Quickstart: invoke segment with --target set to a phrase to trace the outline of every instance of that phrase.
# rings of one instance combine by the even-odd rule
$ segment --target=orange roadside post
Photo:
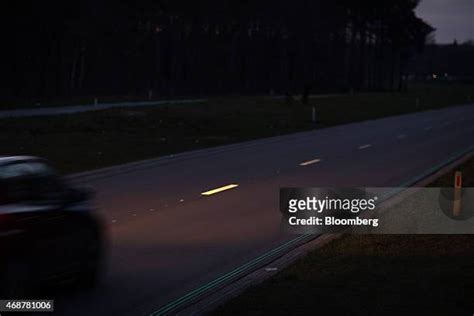
[[[454,190],[453,211],[453,216],[458,217],[461,213],[461,201],[462,181],[462,174],[459,170],[455,172],[454,183]]]

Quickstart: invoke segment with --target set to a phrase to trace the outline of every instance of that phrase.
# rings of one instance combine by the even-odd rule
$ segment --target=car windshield
[[[53,169],[43,162],[39,161],[31,161],[27,162],[21,162],[5,165],[0,168],[0,204],[19,203],[37,201],[49,201],[57,199],[61,195],[62,189],[62,185],[57,173]]]
[[[0,167],[0,179],[6,180],[9,179],[28,176],[29,177],[49,177],[55,175],[55,171],[51,167],[46,164],[42,162],[36,161],[31,162],[23,162],[10,164]]]

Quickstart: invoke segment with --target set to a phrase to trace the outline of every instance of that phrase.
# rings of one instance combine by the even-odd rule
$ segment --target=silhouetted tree
[[[349,0],[244,0],[210,0],[196,1],[174,0],[88,0],[69,2],[41,2],[29,0],[19,0],[3,8],[7,15],[4,42],[7,63],[1,73],[8,85],[0,88],[5,99],[46,99],[61,96],[112,94],[147,95],[150,90],[156,96],[221,93],[283,93],[290,96],[297,92],[302,93],[305,101],[311,92],[386,89],[399,89],[406,63],[416,50],[420,49],[433,29],[414,14],[418,0],[355,1]]]

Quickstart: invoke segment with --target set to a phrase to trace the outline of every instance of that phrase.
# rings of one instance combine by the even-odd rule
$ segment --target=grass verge
[[[212,315],[306,315],[310,314],[333,315],[401,315],[405,314],[458,315],[472,315],[474,310],[474,235],[346,235],[312,252],[275,276],[259,285],[249,289],[239,296],[214,311]],[[472,185],[474,177],[474,158],[433,182],[433,186],[453,186],[453,171],[463,170],[465,185]]]
[[[64,173],[76,172],[191,150],[302,131],[329,126],[379,118],[394,115],[467,103],[467,95],[474,95],[474,86],[448,86],[422,86],[405,93],[373,93],[311,98],[309,104],[303,105],[296,101],[290,105],[286,104],[283,99],[266,97],[248,97],[214,98],[199,104],[189,104],[154,107],[118,108],[92,112],[58,116],[4,119],[0,121],[0,155],[36,155],[48,158]],[[318,124],[311,122],[311,107],[316,106]]]

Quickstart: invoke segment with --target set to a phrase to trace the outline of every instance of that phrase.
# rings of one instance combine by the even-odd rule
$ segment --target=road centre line
[[[362,145],[357,148],[360,150],[366,149],[372,147],[372,145],[370,144],[364,144],[366,145]]]
[[[312,160],[306,161],[299,164],[301,166],[306,166],[310,165],[315,164],[321,161],[321,159],[314,159]]]
[[[232,189],[233,189],[239,186],[238,184],[231,184],[223,186],[217,188],[206,191],[201,193],[201,195],[208,196],[215,194]]]

